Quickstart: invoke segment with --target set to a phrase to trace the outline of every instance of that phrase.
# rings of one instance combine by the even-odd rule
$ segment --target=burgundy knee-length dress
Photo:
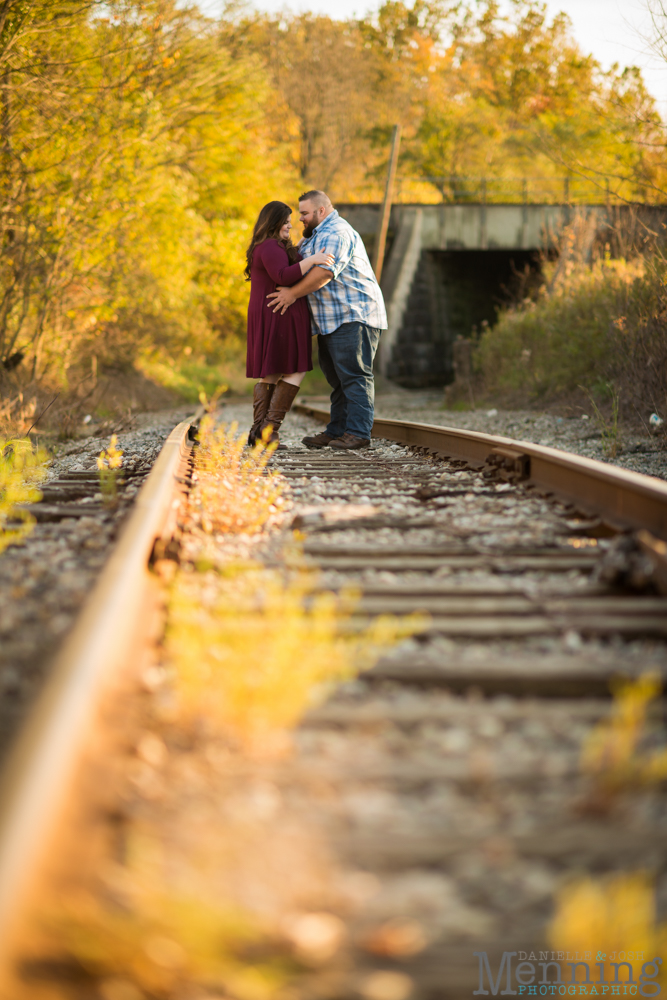
[[[276,239],[268,239],[254,248],[251,272],[251,291],[248,312],[247,337],[247,378],[260,378],[277,373],[288,374],[312,370],[312,345],[310,315],[305,297],[299,298],[286,311],[284,315],[274,313],[267,303],[267,295],[275,291],[278,285],[290,286],[298,282],[302,276],[298,261],[290,266],[287,252]]]

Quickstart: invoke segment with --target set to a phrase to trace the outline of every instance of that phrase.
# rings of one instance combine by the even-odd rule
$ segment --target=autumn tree
[[[614,191],[629,197],[636,195],[642,177],[654,169],[640,149],[638,119],[643,118],[642,129],[654,128],[658,116],[637,70],[603,72],[592,56],[583,54],[573,38],[568,18],[563,13],[550,20],[544,3],[533,0],[513,0],[509,14],[502,14],[497,0],[486,0],[479,12],[468,9],[434,70],[415,139],[409,154],[416,169],[435,184],[443,198],[480,197],[476,179],[541,178],[561,181],[566,174],[588,181],[587,197],[604,197],[607,179],[615,180]],[[551,197],[562,198],[562,191],[551,187]],[[521,194],[515,187],[513,199]]]
[[[132,358],[143,343],[182,342],[195,332],[200,340],[217,328],[239,329],[246,301],[239,280],[248,227],[259,200],[270,195],[266,169],[274,148],[265,140],[263,102],[267,83],[260,68],[225,51],[216,22],[168,0],[112,0],[103,4],[33,4],[31,22],[5,47],[3,140],[5,197],[2,209],[3,242],[0,251],[0,358],[24,354],[34,376],[57,371],[66,382],[68,369],[83,353],[101,355],[117,349]],[[274,184],[285,174],[277,154]]]

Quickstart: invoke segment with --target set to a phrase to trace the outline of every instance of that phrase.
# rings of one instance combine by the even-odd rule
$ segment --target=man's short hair
[[[300,195],[298,200],[300,202],[308,200],[312,202],[317,208],[322,207],[333,207],[329,196],[324,192],[320,190],[310,190]]]

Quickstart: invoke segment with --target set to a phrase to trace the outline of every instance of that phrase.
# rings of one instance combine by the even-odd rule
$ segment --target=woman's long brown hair
[[[262,208],[254,227],[250,243],[246,252],[246,267],[244,271],[246,280],[250,280],[253,257],[256,246],[271,238],[276,239],[286,251],[291,265],[297,261],[298,253],[290,239],[284,240],[280,238],[279,232],[292,214],[292,209],[286,204],[279,201],[272,201]]]

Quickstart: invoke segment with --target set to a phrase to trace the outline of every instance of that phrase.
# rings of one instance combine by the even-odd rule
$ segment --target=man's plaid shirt
[[[387,329],[387,319],[383,296],[374,274],[362,240],[358,233],[335,210],[320,223],[309,239],[304,240],[299,247],[300,255],[307,257],[318,251],[326,251],[334,256],[334,266],[326,269],[333,271],[333,279],[320,289],[309,294],[307,298],[316,332],[324,335],[332,333],[343,324],[356,321],[378,329]]]

